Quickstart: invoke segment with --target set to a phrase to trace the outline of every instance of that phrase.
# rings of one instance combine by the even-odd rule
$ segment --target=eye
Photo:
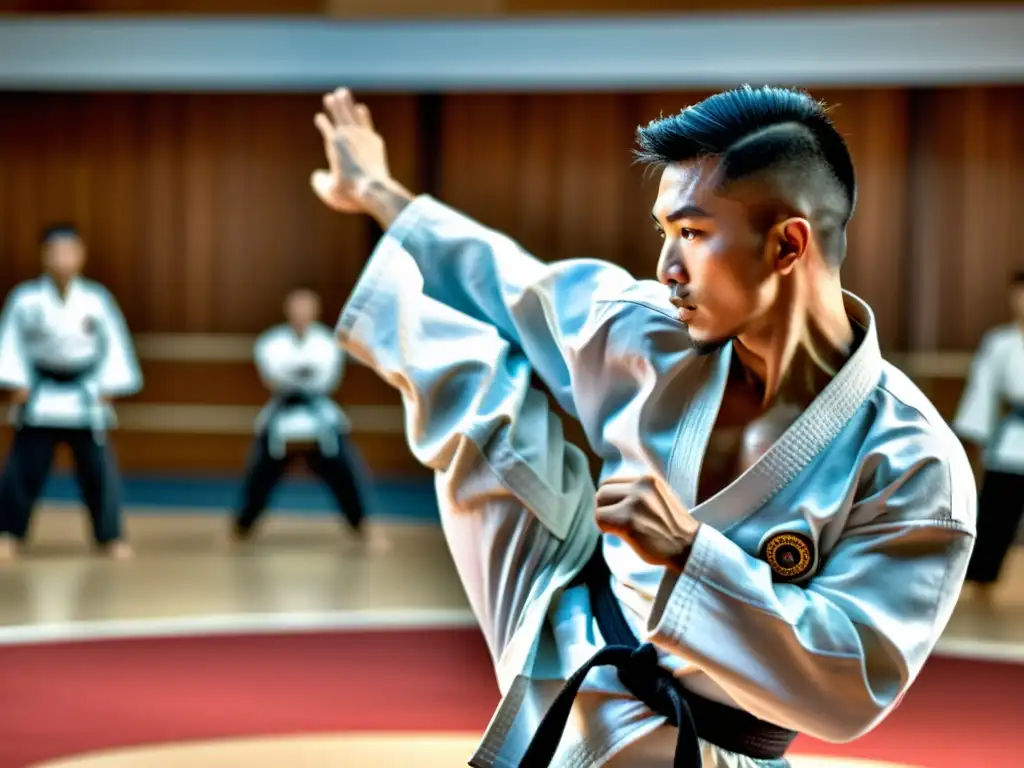
[[[664,240],[665,238],[665,232],[658,223],[652,224],[653,228],[660,238]]]
[[[690,241],[696,240],[700,233],[695,230],[687,228],[682,228],[680,231],[680,235],[683,240]]]

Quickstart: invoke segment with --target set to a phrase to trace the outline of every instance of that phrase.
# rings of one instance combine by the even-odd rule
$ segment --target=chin
[[[691,332],[690,335],[691,348],[700,356],[705,356],[713,354],[723,348],[733,340],[734,336],[714,337],[707,338],[698,336]]]

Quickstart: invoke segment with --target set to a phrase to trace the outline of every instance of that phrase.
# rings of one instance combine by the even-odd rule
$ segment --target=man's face
[[[699,352],[710,353],[727,343],[765,313],[774,300],[777,289],[772,262],[767,256],[765,235],[752,223],[750,194],[727,194],[718,189],[718,163],[714,159],[668,166],[663,173],[653,215],[665,239],[658,266],[658,280],[672,288],[673,303],[679,308],[679,317],[687,326],[692,341]]]
[[[67,281],[81,274],[85,262],[86,254],[84,244],[76,235],[60,235],[50,239],[43,245],[42,252],[43,265],[47,272],[57,279],[63,281]]]
[[[285,314],[288,322],[294,327],[300,329],[305,329],[319,318],[320,312],[320,301],[318,295],[309,290],[298,290],[288,295],[285,304]]]

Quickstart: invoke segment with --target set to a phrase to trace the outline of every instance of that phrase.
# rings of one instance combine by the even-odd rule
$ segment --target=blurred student
[[[0,559],[12,559],[28,535],[31,512],[47,480],[57,444],[67,444],[73,455],[78,483],[91,520],[93,538],[99,550],[117,559],[132,555],[122,528],[120,473],[108,440],[108,431],[117,424],[111,400],[139,392],[143,381],[122,313],[112,295],[101,285],[80,276],[86,261],[86,247],[73,225],[61,224],[47,228],[41,237],[42,276],[16,286],[8,296],[0,321],[0,389],[12,390],[14,436],[0,482]]]
[[[987,600],[999,578],[1006,556],[1014,541],[1024,510],[1024,272],[1017,272],[1011,281],[1010,304],[1014,320],[991,330],[986,334],[977,350],[953,426],[965,443],[977,474],[981,475],[977,539],[966,577]]]
[[[383,540],[367,536],[364,522],[366,502],[356,472],[357,462],[348,441],[350,425],[345,413],[331,398],[343,378],[345,358],[331,329],[320,322],[321,304],[319,296],[310,289],[300,288],[289,293],[285,301],[284,310],[287,322],[272,328],[258,338],[254,351],[255,363],[262,380],[274,395],[257,418],[255,439],[245,478],[242,502],[234,521],[234,537],[241,542],[252,537],[255,524],[266,508],[271,493],[284,474],[292,459],[300,455],[313,473],[326,483],[351,529],[360,540],[376,549],[387,547]]]

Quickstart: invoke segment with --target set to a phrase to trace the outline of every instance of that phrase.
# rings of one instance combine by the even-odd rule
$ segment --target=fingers
[[[627,499],[617,503],[603,504],[599,505],[596,510],[596,521],[602,529],[624,530],[628,528],[633,515],[633,504]]]
[[[355,110],[358,124],[370,130],[374,130],[371,114],[369,108],[364,104],[358,102],[355,106]]]
[[[330,171],[335,173],[339,171],[339,160],[334,145],[334,127],[326,114],[322,113],[318,113],[314,119],[314,124],[320,132],[323,138],[325,154],[329,164]]]
[[[333,139],[333,134],[334,128],[330,119],[326,114],[321,112],[316,114],[314,118],[314,124],[321,133],[325,142],[330,143]]]
[[[626,483],[607,483],[602,485],[597,489],[595,499],[598,507],[613,505],[628,497],[630,493],[630,484]]]
[[[324,105],[337,126],[342,126],[358,124],[357,114],[353,97],[347,88],[340,88],[325,96]]]

